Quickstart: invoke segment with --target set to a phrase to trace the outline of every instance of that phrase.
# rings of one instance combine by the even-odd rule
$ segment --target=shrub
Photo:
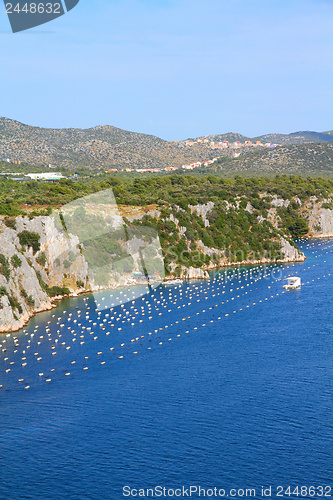
[[[38,280],[41,287],[46,293],[48,289],[48,286],[43,280],[39,271],[38,270],[36,274],[38,279]]]
[[[22,247],[30,247],[34,250],[33,251],[34,254],[40,250],[40,236],[39,234],[34,232],[30,232],[25,230],[25,231],[19,233],[18,235],[20,243]]]
[[[25,298],[27,303],[30,307],[33,307],[35,305],[35,301],[32,296],[33,295],[28,295],[24,288],[22,287],[21,286],[20,292],[21,296]]]
[[[38,263],[43,267],[44,267],[47,261],[47,260],[45,252],[41,252],[36,259],[37,263]]]
[[[4,222],[6,226],[10,228],[15,230],[16,228],[16,219],[13,217],[5,217]]]
[[[295,238],[300,238],[307,234],[309,230],[309,226],[305,220],[299,217],[290,225],[288,229],[289,229],[294,239]]]
[[[32,296],[30,296],[32,295],[28,296],[26,300],[28,305],[31,307],[33,307],[35,304],[35,302]]]
[[[48,286],[47,292],[50,297],[52,297],[60,295],[66,295],[70,294],[70,290],[69,289],[65,287],[54,286],[50,288]]]
[[[12,309],[16,309],[19,311],[20,315],[23,311],[22,307],[18,301],[14,296],[7,294],[10,304],[12,308]]]
[[[53,297],[59,295],[68,295],[70,294],[70,290],[66,287],[61,287],[57,286],[49,287],[44,281],[41,276],[39,272],[37,272],[37,277],[39,281],[41,288],[51,297]]]
[[[17,268],[21,266],[22,264],[22,260],[17,256],[19,255],[15,254],[11,257],[11,263],[14,268]]]
[[[0,254],[0,274],[2,274],[9,282],[10,276],[10,270],[8,260],[3,254]]]

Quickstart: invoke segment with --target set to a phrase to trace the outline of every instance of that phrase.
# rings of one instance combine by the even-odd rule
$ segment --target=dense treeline
[[[325,201],[327,208],[332,208],[333,181],[320,178],[306,178],[282,175],[271,178],[221,178],[210,175],[203,177],[176,174],[176,175],[127,178],[116,175],[107,175],[79,181],[64,179],[57,183],[31,181],[24,183],[8,180],[1,182],[0,201],[0,214],[7,216],[6,223],[9,227],[15,223],[14,216],[24,213],[28,210],[30,216],[41,214],[50,214],[53,208],[101,190],[112,188],[119,205],[150,207],[160,209],[160,217],[153,217],[147,214],[132,224],[148,226],[158,231],[164,254],[167,272],[171,271],[169,265],[176,262],[186,266],[200,267],[219,259],[218,251],[222,250],[234,262],[255,259],[266,255],[273,261],[281,258],[280,238],[285,235],[298,239],[308,233],[309,228],[301,209],[303,202],[313,196]],[[290,202],[277,208],[277,226],[269,220],[268,212],[272,207],[271,202],[274,195]],[[190,206],[211,202],[215,205],[208,215],[209,226]],[[37,251],[38,241],[33,240],[32,236],[21,233],[22,245],[32,246]],[[217,250],[208,254],[204,247]]]
[[[0,182],[0,215],[18,215],[30,211],[32,207],[36,207],[36,211],[63,205],[73,200],[104,189],[112,188],[119,204],[141,206],[154,204],[165,205],[172,203],[183,206],[222,200],[231,201],[239,196],[254,200],[255,208],[263,207],[265,202],[258,198],[258,193],[275,194],[282,198],[291,200],[294,196],[304,200],[312,196],[316,196],[320,199],[330,197],[333,192],[333,180],[318,178],[305,178],[297,176],[278,175],[272,179],[267,177],[251,178],[243,178],[237,175],[234,179],[228,178],[221,178],[210,175],[202,177],[175,174],[166,176],[155,176],[140,178],[127,178],[116,175],[106,175],[78,181],[68,179],[64,179],[57,183],[31,181],[20,183],[16,181],[5,179]]]
[[[272,179],[267,177],[257,178],[244,178],[237,175],[234,179],[228,178],[221,178],[210,175],[199,178],[193,175],[171,175],[166,177],[136,178],[126,182],[119,179],[111,179],[103,184],[109,184],[113,189],[118,202],[125,204],[141,205],[175,203],[180,206],[189,204],[205,203],[209,201],[225,200],[232,201],[235,197],[240,196],[247,198],[257,198],[260,204],[258,193],[275,194],[282,198],[287,199],[297,197],[303,200],[312,196],[320,198],[328,198],[333,192],[333,181],[319,178],[304,178],[296,176],[277,176]]]

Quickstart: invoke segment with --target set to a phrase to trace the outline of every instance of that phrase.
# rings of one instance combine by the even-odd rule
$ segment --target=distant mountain
[[[238,141],[241,143],[245,143],[245,141],[250,140],[252,140],[251,139],[238,133],[232,132],[228,132],[230,133],[212,135],[204,136],[194,139],[194,140],[201,139],[208,139],[209,141],[218,142],[229,141],[227,142],[232,143]]]
[[[99,126],[88,129],[51,129],[29,126],[16,121],[5,118],[0,118],[0,160],[19,161],[37,165],[43,164],[71,168],[81,167],[102,168],[161,168],[169,166],[180,166],[185,163],[213,158],[216,153],[203,150],[199,145],[187,150],[179,142],[169,142],[154,136],[150,135],[126,131],[112,126]]]
[[[251,138],[234,132],[222,134],[210,135],[197,138],[192,140],[203,139],[207,139],[211,141],[218,142],[228,141],[230,143],[238,141],[241,143],[245,143],[245,141],[249,141],[253,142],[258,141],[265,143],[269,142],[273,144],[287,144],[285,145],[297,144],[323,142],[333,142],[333,131],[327,132],[302,131],[286,134],[273,133]]]
[[[331,149],[314,147],[333,143],[333,131],[321,132],[304,131],[287,134],[268,134],[253,139],[234,132],[206,136],[196,139],[168,142],[152,135],[132,132],[109,126],[99,126],[88,129],[50,129],[30,126],[5,118],[0,118],[0,160],[20,161],[34,165],[49,165],[72,169],[85,166],[94,169],[155,168],[180,167],[184,164],[221,157],[232,166],[232,170],[235,174],[237,169],[248,169],[252,171],[277,169],[277,173],[283,163],[289,173],[293,173],[293,169],[300,173],[302,164],[305,171],[322,169],[331,171]],[[234,149],[212,149],[210,142],[219,142],[223,141],[243,143],[247,140],[275,143],[284,145],[278,148],[255,151],[250,147],[239,148],[237,155]],[[284,146],[293,146],[297,149],[286,150]],[[240,157],[233,160],[233,156]]]
[[[294,144],[315,143],[320,142],[333,142],[333,136],[328,132],[321,132],[323,133],[312,131],[301,131],[288,134],[269,134],[265,135],[252,139],[253,141],[257,140],[261,140],[261,142],[269,142],[273,143],[289,145]]]
[[[333,178],[333,143],[311,143],[309,144],[287,145],[274,148],[262,148],[258,150],[247,153],[236,158],[220,158],[217,163],[214,163],[211,168],[213,172],[229,176],[238,175],[251,176],[266,175],[270,176],[278,174],[309,176],[320,176]]]

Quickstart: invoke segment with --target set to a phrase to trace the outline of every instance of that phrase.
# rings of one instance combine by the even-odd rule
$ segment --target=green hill
[[[271,176],[277,174],[290,174],[306,176],[314,176],[333,177],[333,143],[312,143],[306,144],[283,146],[258,150],[242,155],[237,158],[221,158],[211,166],[213,172],[218,172],[230,176],[238,174],[245,176],[256,175],[254,176],[266,175]]]
[[[196,139],[184,141],[175,141],[169,142],[155,136],[127,131],[111,126],[99,126],[88,129],[51,129],[31,126],[5,118],[0,118],[0,162],[9,159],[11,163],[19,162],[40,167],[50,166],[72,170],[84,167],[92,170],[156,168],[177,167],[194,162],[210,160],[220,156],[219,165],[211,168],[217,172],[222,169],[225,175],[245,174],[250,175],[273,174],[282,172],[291,174],[332,176],[332,156],[333,132],[297,132],[290,134],[269,134],[255,138],[249,138],[234,132],[201,137],[207,140],[199,143]],[[248,140],[283,144],[275,149],[247,146],[235,150],[231,148],[221,149],[213,149],[209,143],[225,141],[232,143],[238,141],[242,144]],[[0,168],[3,172],[9,167],[6,162]]]
[[[227,141],[231,143],[238,141],[241,143],[245,143],[245,141],[250,140],[252,140],[248,137],[244,136],[241,134],[234,132],[230,132],[228,133],[211,135],[199,137],[198,139],[207,139],[210,141],[216,142],[220,142]]]
[[[255,137],[249,137],[233,132],[222,134],[217,134],[200,137],[197,139],[207,139],[211,141],[218,142],[228,141],[230,143],[238,141],[241,143],[245,143],[245,141],[249,141],[253,142],[260,141],[263,143],[269,142],[273,144],[289,145],[309,143],[326,142],[333,142],[333,131],[329,132],[301,131],[288,134],[271,133]]]
[[[185,163],[207,159],[207,152],[198,146],[190,149],[183,148],[179,143],[165,141],[155,136],[126,131],[112,126],[99,126],[88,129],[48,129],[26,125],[16,121],[5,118],[0,118],[0,160],[20,161],[36,165],[49,165],[67,168],[83,167],[100,168],[164,168],[170,166],[180,166]],[[208,158],[213,158],[215,153],[211,152]]]
[[[323,142],[333,142],[333,136],[326,132],[303,131],[286,134],[269,134],[265,135],[252,139],[253,141],[257,140],[261,140],[262,143],[269,142],[279,144],[287,145],[298,144],[310,143]]]

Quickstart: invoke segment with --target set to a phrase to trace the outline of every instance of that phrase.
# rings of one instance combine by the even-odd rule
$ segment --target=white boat
[[[282,287],[286,289],[287,290],[291,290],[296,289],[301,287],[301,278],[299,277],[289,277],[285,279],[289,282]]]
[[[184,283],[185,282],[181,279],[170,279],[172,280],[168,280],[163,283],[165,285],[179,285]]]

